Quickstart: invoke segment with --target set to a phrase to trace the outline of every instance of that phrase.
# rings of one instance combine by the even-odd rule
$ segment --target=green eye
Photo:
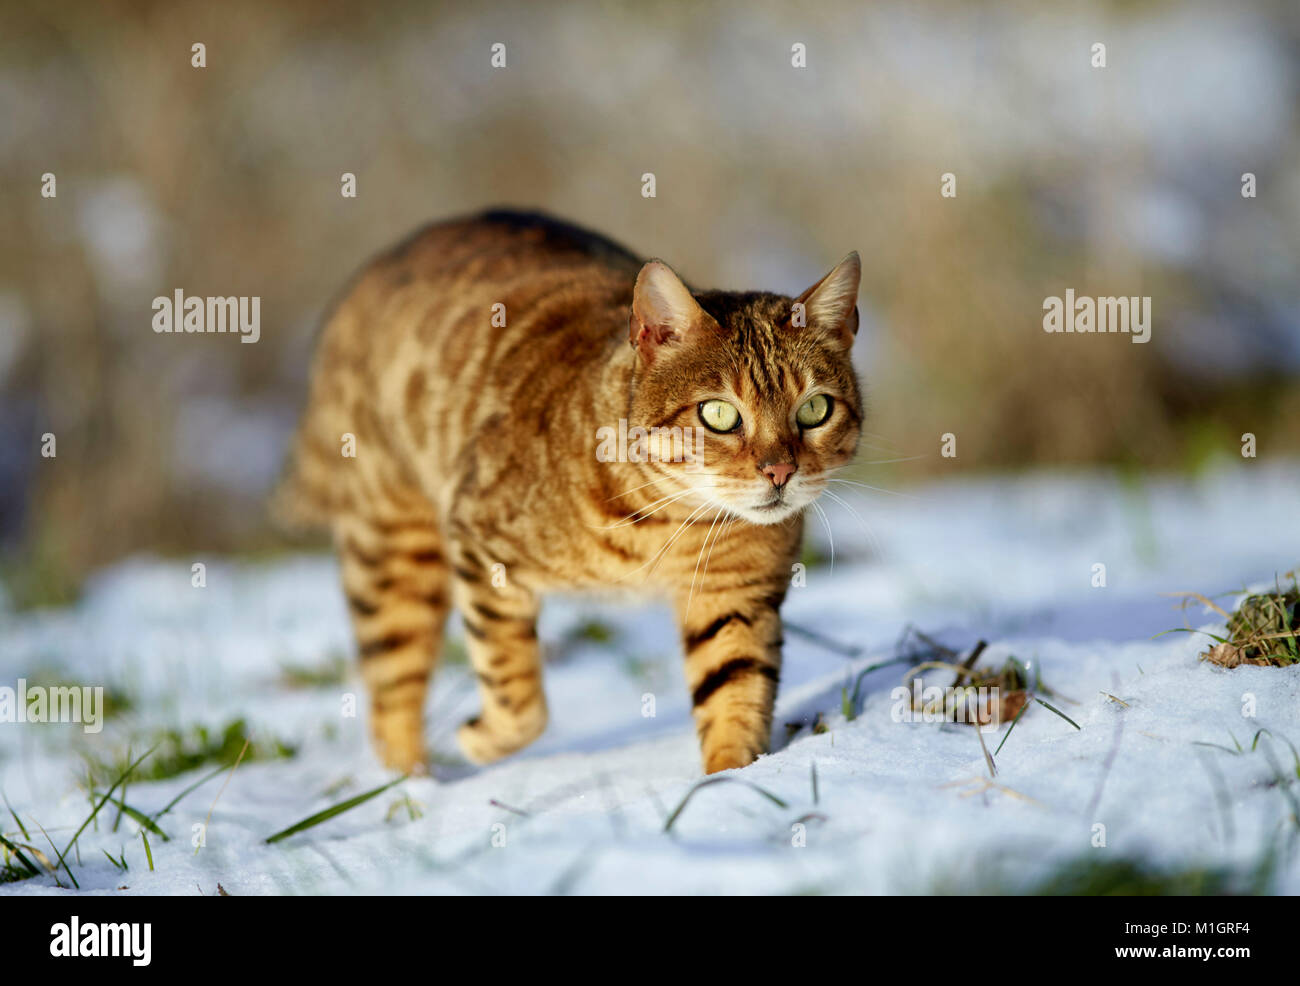
[[[800,425],[807,428],[815,427],[824,423],[830,415],[832,404],[831,399],[825,395],[816,395],[804,403],[797,411],[796,418]]]
[[[702,402],[699,406],[699,414],[702,421],[710,430],[721,433],[733,431],[740,423],[740,414],[734,406],[723,400],[714,399]]]

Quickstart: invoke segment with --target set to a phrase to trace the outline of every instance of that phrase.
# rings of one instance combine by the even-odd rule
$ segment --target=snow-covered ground
[[[81,838],[73,869],[83,892],[214,894],[369,892],[921,892],[970,885],[990,863],[1023,887],[1073,859],[1136,859],[1153,866],[1249,869],[1295,834],[1296,763],[1287,741],[1300,744],[1300,668],[1218,670],[1196,659],[1208,638],[1194,634],[1154,635],[1185,622],[1168,593],[1194,590],[1210,595],[1263,586],[1300,563],[1300,465],[1247,463],[1192,481],[1128,482],[1091,472],[934,484],[902,497],[862,491],[848,498],[860,518],[829,502],[836,563],[813,568],[786,602],[787,643],[773,754],[733,774],[782,800],[783,807],[742,783],[700,788],[666,834],[665,820],[702,776],[669,612],[584,599],[553,599],[542,618],[542,639],[564,651],[546,677],[553,724],[531,749],[486,770],[459,764],[452,733],[477,704],[464,663],[444,664],[430,700],[428,738],[439,759],[436,779],[412,779],[321,825],[270,846],[263,839],[304,817],[388,780],[367,749],[365,716],[344,716],[344,693],[363,694],[351,665],[345,683],[289,688],[281,668],[326,667],[352,649],[332,558],[298,557],[267,563],[133,559],[99,575],[74,610],[0,615],[0,687],[51,668],[65,681],[108,685],[131,698],[132,708],[91,735],[77,725],[0,724],[0,786],[37,845],[48,849],[36,821],[61,848],[88,813],[83,752],[103,760],[145,747],[152,730],[247,720],[255,737],[295,743],[294,757],[247,762],[198,788],[159,822],[173,841],[151,840],[155,870],[149,871],[136,823],[108,808]],[[909,623],[959,649],[987,639],[984,664],[1014,656],[1034,664],[1078,728],[1033,704],[997,755],[993,779],[970,726],[895,721],[890,693],[907,669],[893,664],[866,676],[861,714],[845,721],[840,689],[857,670],[890,658]],[[128,804],[153,814],[212,766],[127,790]],[[1300,893],[1300,860],[1284,852],[1276,890]],[[4,894],[69,892],[43,877],[0,886]],[[862,649],[851,659],[797,631],[798,627]],[[810,722],[820,712],[827,731],[802,728],[787,743],[785,722]],[[611,628],[612,640],[573,632],[591,620]],[[1185,619],[1210,630],[1220,619],[1197,606]],[[191,562],[207,563],[207,587],[191,587]],[[21,834],[6,810],[0,827],[11,840]],[[212,811],[203,848],[191,836]],[[100,849],[125,857],[126,873],[109,863]],[[825,551],[826,533],[814,519],[810,532]],[[1093,586],[1096,564],[1105,565],[1105,587]],[[646,694],[655,696],[655,717],[643,717]],[[992,752],[1007,726],[984,735]]]

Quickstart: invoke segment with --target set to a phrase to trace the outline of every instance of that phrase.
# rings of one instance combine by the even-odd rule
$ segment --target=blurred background
[[[873,410],[863,460],[908,459],[862,469],[871,482],[894,489],[952,473],[1102,466],[1133,473],[1198,470],[1239,457],[1242,432],[1256,434],[1261,458],[1295,455],[1300,439],[1300,8],[1294,1],[1222,4],[1136,2],[1070,5],[953,2],[637,4],[0,3],[0,577],[16,605],[66,601],[92,569],[136,552],[262,552],[284,548],[264,509],[304,395],[313,333],[322,311],[361,262],[423,222],[500,204],[543,208],[666,260],[694,285],[799,292],[854,248],[865,261],[858,359]],[[1042,300],[1070,288],[1082,295],[1151,295],[1153,341],[1043,333]],[[188,294],[261,297],[261,340],[153,333],[151,300],[181,288]],[[938,455],[943,432],[958,434],[957,458]],[[340,196],[342,173],[356,174],[357,198]],[[44,173],[57,175],[57,198],[40,196]],[[506,68],[490,67],[492,44],[506,45]],[[956,175],[956,198],[940,197],[942,174]],[[57,436],[57,457],[40,456],[42,434]],[[1242,198],[1243,172],[1256,175],[1257,198]],[[191,67],[193,43],[206,44],[206,68]],[[643,173],[656,175],[657,197],[641,197]],[[1095,42],[1106,44],[1106,68],[1091,67]],[[806,68],[792,67],[793,44],[806,45]]]

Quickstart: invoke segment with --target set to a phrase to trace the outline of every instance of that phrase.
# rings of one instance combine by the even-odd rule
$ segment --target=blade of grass
[[[1034,700],[1065,720],[1069,723],[1077,730],[1081,731],[1081,727],[1062,712],[1036,696],[1034,696]]]
[[[155,823],[189,794],[208,781],[226,771],[226,766],[222,764],[186,788],[163,808],[152,816],[151,820]]]
[[[1209,632],[1196,629],[1184,628],[1171,628],[1153,635],[1151,639],[1155,639],[1166,634],[1178,632],[1189,633],[1201,633],[1210,637],[1220,643],[1228,643],[1227,638]]]
[[[272,844],[320,824],[366,802],[407,779],[407,775],[402,775],[394,780],[316,813],[265,839],[266,844]]]
[[[1290,608],[1286,603],[1278,580],[1275,576],[1275,588],[1277,594],[1273,601],[1278,610],[1283,627],[1290,636],[1286,638],[1286,643],[1291,653],[1292,661],[1300,660],[1300,643],[1297,639],[1295,627],[1293,627],[1290,615]]]
[[[246,738],[239,754],[226,779],[213,802],[203,824],[203,831],[206,833],[212,814],[221,796],[228,785],[249,747],[251,738]],[[205,844],[205,840],[201,840],[195,848],[195,855]]]
[[[720,783],[737,783],[745,786],[766,798],[773,803],[782,808],[788,807],[786,802],[762,788],[748,781],[732,777],[721,776],[707,778],[699,782],[692,787],[666,821],[664,829],[665,834],[669,832],[695,793],[705,787]]]
[[[0,797],[3,797],[4,802],[7,809],[17,825],[25,840],[30,841],[31,837],[21,820],[7,800],[7,796],[0,790]]]
[[[149,869],[152,873],[154,870],[154,865],[150,845],[147,836],[147,832],[141,828],[141,835],[148,864]]]
[[[1002,740],[995,751],[994,756],[998,754],[1018,722],[1030,704],[1026,701],[1013,719],[1013,720]]]
[[[846,686],[841,688],[842,712],[847,721],[853,721],[857,715],[860,688],[863,680],[867,674],[891,665],[908,662],[915,659],[910,655],[904,655],[873,664],[864,669],[856,675],[851,694]]]
[[[70,851],[86,828],[96,817],[105,804],[109,797],[135,768],[156,750],[156,744],[134,761],[120,774],[109,789],[107,793],[94,808],[89,817],[83,822],[65,848],[63,852],[58,854],[60,862],[76,885],[76,881],[66,861],[66,854]]]
[[[1204,746],[1222,750],[1232,755],[1239,755],[1240,750],[1235,750],[1224,745],[1205,741],[1192,741],[1193,745]]]
[[[1292,752],[1297,778],[1300,778],[1300,752],[1292,742],[1286,736],[1281,736],[1282,741],[1285,742]],[[1266,728],[1261,728],[1256,734],[1251,745],[1251,752],[1254,752],[1261,736],[1265,735],[1271,738],[1277,738],[1271,731]]]
[[[72,872],[60,855],[51,838],[48,833],[37,820],[35,823],[46,839],[55,855],[58,862],[51,867],[51,872],[55,879],[58,886],[64,887],[57,875],[58,866],[62,865],[67,872],[74,886],[80,890],[79,884]]]
[[[1174,592],[1160,594],[1164,596],[1174,598],[1181,598],[1183,602],[1182,608],[1186,609],[1187,604],[1193,600],[1200,602],[1209,609],[1226,619],[1230,618],[1230,614],[1209,598],[1199,592]]]
[[[170,837],[151,819],[142,812],[129,805],[122,799],[114,797],[108,798],[119,810],[119,814],[124,813],[142,826],[161,838],[165,842],[170,841]]]
[[[122,803],[119,803],[117,812],[111,830],[114,833],[118,831],[123,813]],[[128,781],[124,780],[122,786],[121,798],[124,803],[127,790]],[[131,749],[128,744],[127,759],[129,761],[131,757]],[[93,791],[93,785],[89,785]]]
[[[1292,809],[1292,820],[1300,829],[1300,801],[1290,789],[1290,785],[1275,758],[1270,744],[1266,740],[1261,751],[1275,774],[1279,789],[1283,796],[1289,803]]]
[[[980,725],[976,721],[974,728],[988,769],[991,777],[996,778],[996,769],[994,761],[987,748]]]
[[[2,835],[0,835],[0,845],[2,845],[19,861],[28,872],[29,876],[38,876],[41,872],[21,851],[18,847]]]
[[[862,652],[862,647],[858,646],[847,645],[812,630],[787,620],[782,622],[785,629],[833,652],[850,658],[859,656]]]

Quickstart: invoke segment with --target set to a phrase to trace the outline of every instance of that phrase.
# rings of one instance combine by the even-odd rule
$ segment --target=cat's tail
[[[281,478],[271,493],[268,504],[270,517],[274,526],[286,534],[302,535],[328,527],[340,506],[332,492],[331,476],[327,463],[311,441],[304,425],[294,443]]]

